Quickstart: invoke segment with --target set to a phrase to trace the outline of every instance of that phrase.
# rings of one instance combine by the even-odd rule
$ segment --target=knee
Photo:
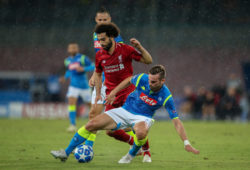
[[[92,108],[89,113],[89,120],[92,120],[95,116],[95,112]]]
[[[147,136],[147,132],[144,130],[139,130],[136,132],[136,136],[138,140],[141,140],[146,138]]]
[[[113,136],[113,132],[109,130],[107,130],[106,133],[107,135],[112,137]]]
[[[97,128],[98,122],[94,120],[90,120],[85,127],[87,129],[85,130],[92,131],[97,130]]]

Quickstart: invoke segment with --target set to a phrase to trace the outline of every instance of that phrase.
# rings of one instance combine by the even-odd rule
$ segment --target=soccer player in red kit
[[[108,24],[102,24],[96,26],[95,31],[97,33],[97,37],[100,42],[102,49],[96,53],[95,65],[96,67],[94,75],[95,76],[96,94],[96,102],[101,99],[102,73],[103,71],[105,75],[106,96],[118,85],[125,79],[133,75],[133,71],[132,62],[134,60],[143,63],[148,64],[152,64],[152,58],[148,51],[141,45],[139,41],[134,38],[130,39],[131,43],[134,47],[128,45],[114,42],[116,41],[113,39],[119,35],[119,29],[115,24],[112,23]],[[106,105],[105,110],[106,111],[114,108],[121,107],[124,103],[128,95],[135,89],[134,85],[131,85],[117,93],[115,101],[110,105]],[[108,131],[107,134],[112,137],[121,141],[133,144],[133,137],[126,134],[124,130],[117,130],[115,131]],[[144,147],[148,149],[144,154],[143,162],[151,162],[151,154],[150,156],[148,141]]]

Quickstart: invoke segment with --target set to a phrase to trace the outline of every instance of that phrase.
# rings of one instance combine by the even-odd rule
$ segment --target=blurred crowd
[[[249,104],[249,96],[245,92],[242,87],[240,79],[235,74],[231,74],[227,82],[223,85],[215,85],[210,89],[203,87],[198,88],[196,92],[189,86],[185,86],[183,90],[184,96],[180,106],[180,113],[183,119],[191,119],[214,120],[240,120],[244,122],[248,120]]]

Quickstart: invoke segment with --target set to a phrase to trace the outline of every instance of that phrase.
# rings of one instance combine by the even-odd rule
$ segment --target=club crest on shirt
[[[80,63],[79,62],[75,62],[70,64],[69,64],[68,68],[69,70],[73,70],[79,67],[80,65]]]
[[[122,63],[122,55],[119,55],[118,57],[119,63]]]
[[[94,48],[102,48],[102,47],[99,41],[94,41]]]
[[[147,104],[151,106],[153,106],[157,104],[157,101],[154,99],[147,96],[146,94],[142,93],[140,95],[140,99],[146,103]]]

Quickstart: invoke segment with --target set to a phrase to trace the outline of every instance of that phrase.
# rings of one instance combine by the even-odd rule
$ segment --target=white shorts
[[[70,86],[68,89],[67,96],[68,97],[73,97],[78,98],[80,96],[84,102],[90,103],[91,101],[91,89],[82,89]]]
[[[108,111],[105,112],[105,114],[106,114],[112,118],[117,124],[117,128],[113,130],[124,129],[131,127],[132,129],[133,127],[136,123],[142,122],[145,122],[147,125],[148,129],[153,125],[154,121],[154,119],[146,117],[147,116],[137,115],[133,114],[124,109],[125,108],[120,107],[118,108],[112,109]]]
[[[105,99],[106,95],[106,87],[103,83],[102,85],[101,92],[102,100],[97,101],[97,104],[104,104]],[[95,104],[96,93],[96,89],[94,86],[94,89],[92,93],[92,95],[91,104]]]

